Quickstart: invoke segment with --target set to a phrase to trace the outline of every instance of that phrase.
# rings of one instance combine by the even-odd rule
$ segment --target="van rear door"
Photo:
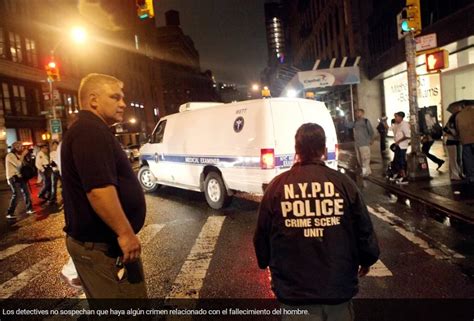
[[[294,137],[297,130],[304,122],[304,118],[297,101],[296,100],[282,99],[272,99],[270,103],[273,121],[273,127],[275,142],[275,166],[279,171],[288,169],[292,166],[295,154],[294,143]]]

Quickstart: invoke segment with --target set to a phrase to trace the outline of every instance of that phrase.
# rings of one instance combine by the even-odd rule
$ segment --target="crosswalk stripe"
[[[139,232],[138,236],[140,240],[142,245],[145,245],[149,243],[156,235],[165,225],[163,224],[150,224],[146,226]]]
[[[368,274],[366,275],[369,277],[389,277],[393,276],[392,272],[385,266],[381,260],[378,260],[375,264],[370,267],[370,270]]]
[[[392,225],[396,232],[397,232],[411,242],[417,245],[422,249],[428,254],[438,259],[444,260],[453,258],[460,259],[465,258],[464,256],[450,249],[445,245],[435,240],[430,239],[430,243],[436,244],[437,248],[436,248],[431,245],[426,241],[418,236],[413,232],[404,227],[400,226],[400,224],[403,224],[403,220],[383,207],[379,206],[375,209],[369,206],[367,206],[370,213],[382,220]],[[429,238],[430,237],[422,232],[417,230],[416,233],[421,234]]]
[[[225,217],[223,216],[212,216],[207,219],[197,239],[173,284],[172,288],[166,299],[173,299],[180,298],[195,299],[199,298],[199,294],[209,267],[213,254]]]
[[[17,244],[15,245],[10,247],[2,251],[0,251],[0,260],[2,260],[21,251],[26,248],[32,245],[33,244]]]
[[[20,290],[27,285],[27,284],[40,275],[50,267],[52,259],[50,258],[46,258],[30,267],[14,277],[0,285],[0,299],[6,299],[13,295],[16,292]]]

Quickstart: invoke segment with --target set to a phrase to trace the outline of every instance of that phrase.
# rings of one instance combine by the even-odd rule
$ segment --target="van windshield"
[[[159,123],[151,137],[151,143],[158,144],[158,143],[162,143],[164,135],[166,124],[166,120],[164,120]]]

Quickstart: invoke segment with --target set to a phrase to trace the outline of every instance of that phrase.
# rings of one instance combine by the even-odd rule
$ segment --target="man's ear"
[[[89,105],[92,109],[96,109],[98,105],[98,95],[95,93],[90,93],[89,96]]]

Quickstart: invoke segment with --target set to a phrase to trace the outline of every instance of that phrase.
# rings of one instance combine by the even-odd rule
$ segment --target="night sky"
[[[184,33],[192,38],[199,53],[202,71],[210,68],[218,82],[231,82],[240,85],[248,85],[254,82],[258,82],[260,78],[260,72],[265,68],[267,60],[267,53],[264,14],[264,0],[159,0],[154,2],[157,25],[161,26],[165,24],[164,12],[174,9],[180,12],[180,23]]]

